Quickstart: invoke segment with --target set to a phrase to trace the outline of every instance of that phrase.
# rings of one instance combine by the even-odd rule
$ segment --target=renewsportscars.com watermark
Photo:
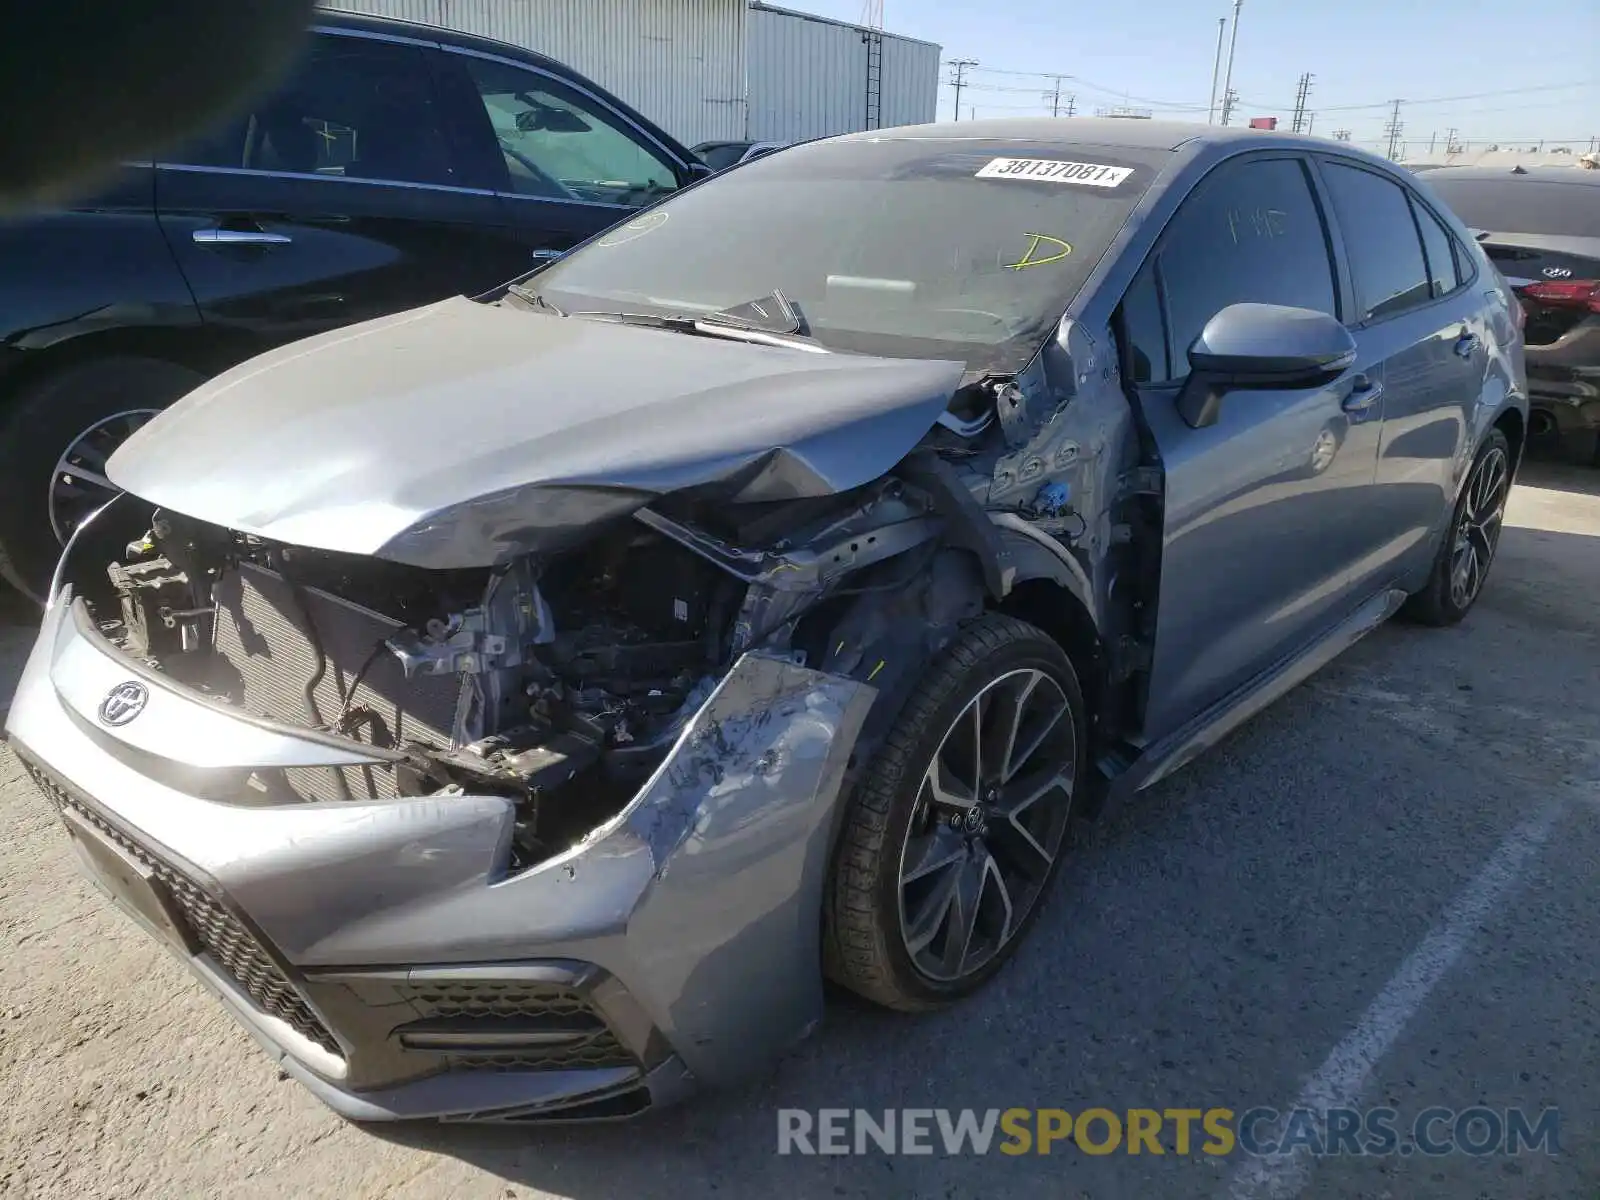
[[[781,1155],[929,1155],[1046,1154],[1075,1151],[1091,1155],[1142,1154],[1275,1156],[1289,1154],[1373,1156],[1511,1155],[1529,1152],[1560,1153],[1560,1111],[1549,1107],[1534,1114],[1519,1108],[1496,1109],[1477,1106],[1459,1110],[1442,1107],[1426,1107],[1407,1119],[1395,1108],[1252,1108],[1237,1112],[1227,1108],[1031,1109],[780,1109],[777,1114],[777,1152]]]

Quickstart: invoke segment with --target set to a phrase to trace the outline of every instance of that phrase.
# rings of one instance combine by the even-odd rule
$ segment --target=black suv
[[[186,150],[122,169],[100,194],[70,209],[0,223],[0,574],[35,597],[43,596],[62,539],[109,494],[102,468],[111,450],[141,423],[212,374],[280,343],[449,296],[487,290],[621,220],[632,211],[708,173],[703,163],[636,111],[566,67],[520,48],[428,26],[321,13],[300,68],[275,92]],[[426,454],[428,430],[418,429],[418,454]]]

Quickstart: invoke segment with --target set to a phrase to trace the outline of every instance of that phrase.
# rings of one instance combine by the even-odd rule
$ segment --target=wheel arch
[[[82,334],[24,353],[0,381],[0,416],[19,394],[50,375],[85,363],[113,357],[136,357],[168,362],[210,377],[267,348],[249,335],[203,327],[152,326],[148,327],[121,327]]]
[[[1494,420],[1490,428],[1500,429],[1507,439],[1510,448],[1513,479],[1520,465],[1527,438],[1527,422],[1521,410],[1513,406],[1507,406]]]

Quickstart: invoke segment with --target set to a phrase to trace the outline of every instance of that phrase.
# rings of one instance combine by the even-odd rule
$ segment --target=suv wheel
[[[1057,644],[1038,629],[1009,617],[990,615],[968,626],[923,676],[849,802],[828,888],[824,934],[825,967],[831,977],[873,1002],[909,1012],[937,1007],[978,989],[1011,957],[1038,911],[1066,846],[1076,789],[1086,768],[1084,705],[1074,668]]]
[[[204,379],[200,374],[173,363],[148,358],[116,357],[80,363],[32,383],[0,407],[0,574],[35,600],[43,601],[64,542],[81,521],[116,494],[104,472],[108,457],[132,432]]]

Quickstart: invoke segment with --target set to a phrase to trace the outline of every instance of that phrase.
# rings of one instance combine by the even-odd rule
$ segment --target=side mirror
[[[1178,399],[1178,412],[1193,429],[1215,424],[1224,392],[1242,389],[1304,389],[1326,384],[1351,367],[1358,349],[1348,330],[1334,316],[1312,310],[1269,304],[1243,303],[1228,306],[1212,317],[1188,351],[1191,373]]]

